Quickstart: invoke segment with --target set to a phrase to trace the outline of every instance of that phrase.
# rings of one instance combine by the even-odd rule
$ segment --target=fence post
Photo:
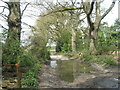
[[[21,88],[22,87],[21,82],[22,73],[20,71],[20,65],[19,64],[15,64],[16,68],[17,76],[17,82],[18,88]]]

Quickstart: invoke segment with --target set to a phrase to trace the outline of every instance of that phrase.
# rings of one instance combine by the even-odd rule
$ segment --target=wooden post
[[[19,88],[23,87],[21,85],[21,81],[22,73],[20,71],[20,65],[19,64],[15,64],[16,68],[17,76],[17,82],[18,88]]]
[[[23,86],[21,85],[22,73],[20,71],[20,64],[7,64],[4,66],[16,66],[16,70],[17,78],[17,84],[18,88],[21,88]]]

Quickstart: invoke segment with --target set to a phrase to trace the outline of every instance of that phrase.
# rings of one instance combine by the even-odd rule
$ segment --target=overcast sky
[[[112,10],[102,21],[104,21],[108,22],[109,25],[112,25],[114,22],[116,18],[117,20],[118,16],[118,3],[117,1],[113,9]],[[104,4],[102,5],[104,8],[108,8],[110,6],[111,2],[109,2],[113,0],[105,0]],[[28,24],[34,25],[35,24],[35,20],[34,19],[27,17],[22,19],[25,21],[28,21],[27,19],[29,18],[29,22],[30,21],[32,21]],[[55,3],[56,3],[56,0],[51,0]],[[63,0],[57,0],[60,1],[65,1]],[[65,0],[67,1],[69,0]],[[80,0],[78,0],[78,1],[79,1]]]
[[[118,0],[117,2],[112,10],[103,20],[104,21],[108,22],[109,25],[112,25],[114,22],[117,17],[118,19]],[[28,17],[23,17],[23,19],[22,20],[26,22],[27,21],[28,21],[30,25],[34,25],[36,20],[32,18]],[[103,5],[101,5],[105,8],[108,8],[110,5],[112,0],[105,0]],[[36,0],[21,0],[24,1],[38,1]],[[36,13],[37,14],[38,13],[37,10],[33,10],[35,11],[31,13]],[[53,1],[55,4],[57,0],[53,0],[49,0],[49,1]],[[59,1],[70,1],[68,0],[58,0]],[[31,8],[32,7],[28,7],[27,10],[30,10]],[[0,18],[0,24],[3,23]],[[0,13],[2,10],[2,8],[0,8]],[[4,1],[8,1],[10,0],[6,0]],[[80,1],[82,0],[77,0]],[[0,3],[2,4],[1,1]],[[14,1],[16,0],[12,0]],[[27,12],[26,11],[26,13],[27,13]]]

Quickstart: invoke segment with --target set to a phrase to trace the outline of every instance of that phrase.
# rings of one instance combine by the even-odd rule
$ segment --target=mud
[[[60,79],[60,78],[57,72],[56,71],[56,67],[52,67],[49,65],[44,65],[42,71],[40,71],[39,75],[38,79],[39,77],[39,88],[118,88],[118,81],[119,83],[118,76],[118,67],[106,68],[104,68],[104,67],[94,63],[95,64],[91,64],[91,68],[92,67],[96,69],[95,71],[91,71],[90,73],[79,73],[79,75],[75,77],[76,78],[72,81],[74,82],[68,82]],[[64,60],[64,56],[60,56],[60,58],[58,59],[58,56],[53,55],[55,56],[51,59],[53,60]],[[67,58],[66,56],[65,58]],[[69,60],[68,58],[67,60]]]

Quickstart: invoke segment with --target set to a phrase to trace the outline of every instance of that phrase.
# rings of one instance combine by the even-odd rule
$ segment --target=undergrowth
[[[103,54],[101,55],[97,55],[93,54],[95,55],[90,55],[90,52],[88,51],[85,51],[81,52],[77,52],[76,54],[68,53],[58,53],[65,56],[66,56],[70,58],[80,58],[80,60],[88,61],[96,63],[103,64],[110,66],[116,66],[117,64],[114,59],[112,55]],[[82,53],[80,56],[79,53]]]
[[[83,60],[97,63],[101,64],[105,64],[109,66],[116,66],[117,64],[111,56],[107,55],[91,55],[85,54],[80,58]]]

